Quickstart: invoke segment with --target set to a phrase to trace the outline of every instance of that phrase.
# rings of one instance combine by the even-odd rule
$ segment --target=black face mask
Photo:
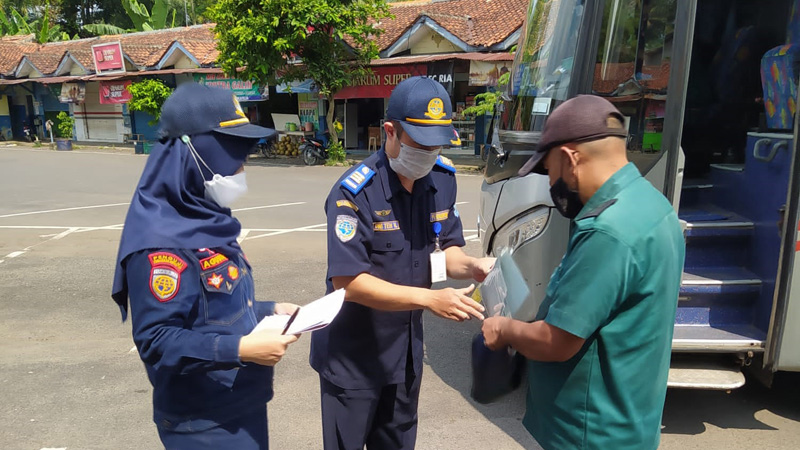
[[[561,176],[550,189],[551,198],[556,208],[561,215],[569,219],[574,219],[580,212],[584,205],[579,196],[578,192],[571,190]]]

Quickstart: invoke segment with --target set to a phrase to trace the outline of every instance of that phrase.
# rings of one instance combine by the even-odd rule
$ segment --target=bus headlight
[[[501,227],[495,235],[492,245],[492,254],[497,256],[502,248],[507,248],[512,252],[528,241],[537,237],[544,231],[550,216],[550,212],[551,208],[547,206],[539,206],[511,220]]]

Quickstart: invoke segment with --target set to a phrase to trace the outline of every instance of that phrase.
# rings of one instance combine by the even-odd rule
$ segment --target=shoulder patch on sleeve
[[[445,157],[441,155],[439,155],[436,161],[436,165],[444,169],[453,173],[455,173],[456,169],[453,163],[450,159]]]
[[[372,177],[375,175],[375,171],[363,164],[360,164],[357,168],[350,173],[346,178],[342,180],[341,185],[353,194],[358,194]]]
[[[335,229],[336,235],[341,242],[345,243],[351,240],[355,236],[358,225],[358,219],[349,215],[338,215],[336,220]]]
[[[151,293],[162,303],[167,302],[175,297],[179,289],[181,273],[187,268],[187,264],[181,257],[169,252],[156,252],[148,255],[151,264],[150,285]]]
[[[337,200],[336,202],[336,206],[339,207],[347,207],[352,209],[357,212],[359,208],[354,203],[347,200]]]
[[[589,212],[585,215],[579,218],[578,220],[589,218],[595,218],[602,214],[606,210],[617,202],[617,199],[610,199]]]

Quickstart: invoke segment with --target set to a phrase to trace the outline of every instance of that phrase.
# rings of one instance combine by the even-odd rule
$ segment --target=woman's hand
[[[292,315],[299,307],[298,305],[291,303],[275,303],[274,314],[279,315]]]
[[[242,337],[239,344],[239,357],[242,362],[251,362],[268,366],[273,366],[279,362],[284,355],[287,348],[290,344],[298,340],[299,335],[282,335],[278,330],[261,330]]]

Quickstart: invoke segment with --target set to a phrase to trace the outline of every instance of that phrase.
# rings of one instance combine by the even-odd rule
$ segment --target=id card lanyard
[[[433,222],[433,230],[435,234],[435,249],[430,255],[431,279],[432,283],[446,281],[447,277],[446,268],[446,257],[445,252],[442,251],[440,247],[439,236],[441,232],[442,226],[440,222]]]

